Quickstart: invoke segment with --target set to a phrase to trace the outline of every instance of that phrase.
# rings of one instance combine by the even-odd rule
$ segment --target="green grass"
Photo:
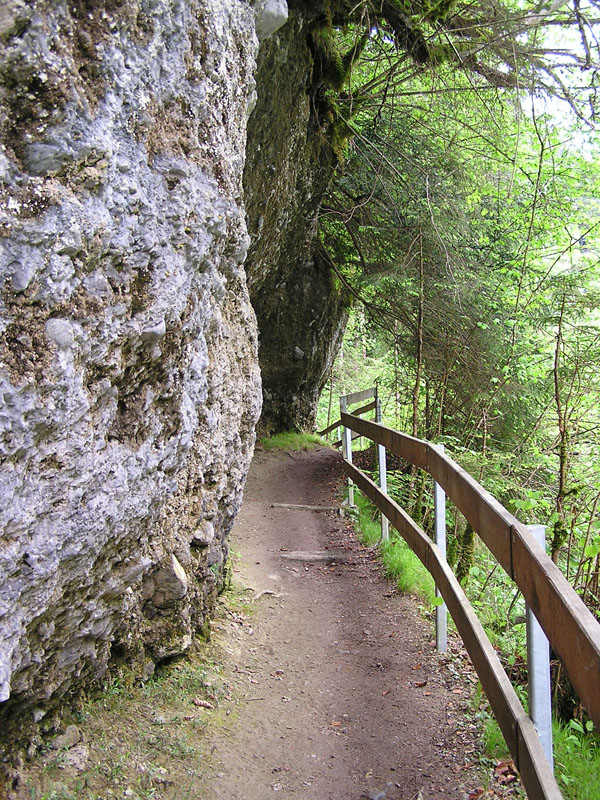
[[[388,578],[394,579],[399,590],[405,593],[414,594],[429,606],[433,606],[435,595],[434,581],[428,571],[404,541],[394,529],[390,528],[390,539],[386,542],[382,542],[380,546],[381,558]],[[359,510],[357,523],[362,541],[365,545],[372,545],[379,541],[380,535],[380,526],[379,515],[371,502],[355,488],[355,502]]]
[[[183,658],[159,667],[151,678],[140,685],[136,673],[125,667],[106,680],[102,688],[84,701],[73,717],[80,728],[90,755],[83,772],[76,771],[66,763],[66,754],[45,749],[28,765],[23,775],[23,793],[17,796],[38,800],[105,800],[129,797],[133,800],[177,800],[200,797],[202,777],[190,769],[191,765],[200,766],[206,759],[206,730],[222,727],[236,716],[231,684],[226,682],[219,649],[203,644]],[[232,612],[223,607],[215,617],[227,619]],[[197,699],[211,703],[211,708],[195,704]]]
[[[272,450],[276,449],[290,451],[308,450],[318,446],[328,446],[327,442],[316,434],[289,432],[285,432],[269,437],[265,437],[259,441],[260,446],[265,450]]]
[[[555,773],[565,800],[598,800],[600,796],[600,736],[594,733],[585,733],[580,725],[575,719],[568,725],[563,725],[555,722],[553,726],[554,761]]]
[[[493,716],[487,714],[484,723],[484,743],[485,753],[491,758],[499,761],[503,761],[512,758],[498,724]]]
[[[600,736],[594,733],[584,732],[582,726],[574,719],[568,726],[554,720],[553,732],[554,772],[565,800],[598,800],[600,796]],[[486,756],[501,761],[510,757],[509,752],[496,721],[491,715],[485,713],[484,728],[484,740]]]

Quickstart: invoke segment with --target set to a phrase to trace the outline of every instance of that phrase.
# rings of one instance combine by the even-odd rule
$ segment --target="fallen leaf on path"
[[[334,721],[329,724],[333,727],[339,727],[343,724],[342,723],[338,721]]]
[[[389,694],[390,692],[390,690],[385,690],[382,692],[382,696],[385,696]]]
[[[208,709],[214,709],[214,705],[208,701],[201,698],[194,698],[192,702],[196,706]]]
[[[468,796],[468,800],[476,800],[482,796],[486,790],[482,787],[477,787],[477,788],[471,791]]]
[[[419,688],[423,687],[427,685],[427,680],[423,680],[425,681],[419,681],[414,683],[414,685],[415,687]]]
[[[497,764],[494,770],[494,777],[500,784],[505,785],[511,784],[517,780],[516,769],[513,760],[509,760]]]
[[[463,689],[457,688],[452,690],[452,693],[457,694],[462,694]]]

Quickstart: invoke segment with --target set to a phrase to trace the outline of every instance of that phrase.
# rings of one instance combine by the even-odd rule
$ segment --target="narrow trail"
[[[468,718],[470,668],[459,658],[441,657],[434,652],[431,625],[419,615],[415,600],[398,594],[381,574],[374,553],[357,544],[348,522],[334,513],[272,508],[271,503],[334,504],[341,479],[340,456],[326,448],[301,453],[257,452],[246,485],[244,504],[232,537],[233,547],[242,553],[236,581],[247,587],[247,596],[254,596],[256,612],[240,627],[236,642],[227,644],[236,665],[231,677],[243,699],[236,722],[214,733],[211,743],[214,765],[209,800],[263,800],[272,796],[298,796],[314,800],[364,797],[379,800],[435,800],[476,796],[477,774],[472,764],[476,733]],[[286,559],[292,551],[314,552],[326,550],[336,554],[333,562]]]

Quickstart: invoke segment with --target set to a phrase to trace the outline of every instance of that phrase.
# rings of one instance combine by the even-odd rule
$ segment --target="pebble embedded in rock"
[[[59,766],[63,768],[68,767],[78,772],[82,772],[87,768],[89,759],[89,749],[84,743],[80,742],[74,746],[65,753],[61,755],[61,761]]]
[[[185,596],[188,590],[188,579],[185,571],[175,556],[176,555],[172,555],[170,565],[162,567],[154,576],[155,592],[152,599],[153,604],[159,608],[166,607]]]
[[[66,319],[52,318],[46,322],[45,329],[46,338],[60,349],[67,350],[73,345],[74,339],[73,327]]]
[[[70,155],[63,147],[58,144],[36,142],[26,146],[25,155],[28,168],[32,174],[42,176],[51,173],[59,171]]]
[[[204,520],[195,531],[193,537],[191,544],[198,546],[207,546],[214,540],[215,536],[214,526],[209,520]]]
[[[22,263],[16,263],[12,279],[12,290],[18,293],[26,290],[31,282],[35,273],[35,266],[26,261]]]
[[[142,332],[141,337],[143,341],[149,344],[154,344],[162,339],[166,333],[166,324],[164,319],[152,326],[147,328]]]

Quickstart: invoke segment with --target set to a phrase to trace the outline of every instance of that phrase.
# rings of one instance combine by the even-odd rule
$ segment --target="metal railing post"
[[[350,429],[343,426],[342,445],[343,443],[343,457],[352,464],[352,433]],[[354,507],[354,485],[351,479],[348,476],[348,504],[350,507]],[[345,396],[340,396],[340,415],[347,412],[347,400]]]
[[[385,447],[381,444],[377,444],[378,452],[379,482],[380,489],[387,494],[387,475],[386,452]],[[381,538],[382,542],[388,541],[389,537],[389,523],[387,518],[381,511]],[[382,415],[381,402],[378,392],[376,388],[376,422],[381,424],[382,420]]]
[[[528,671],[528,689],[529,715],[538,733],[544,751],[551,767],[553,766],[552,723],[551,699],[550,661],[549,643],[533,612],[527,606],[526,613]],[[528,529],[545,550],[545,525],[528,525]]]
[[[434,481],[434,510],[435,542],[439,549],[444,560],[446,560],[446,496],[444,490],[438,483]],[[446,652],[447,648],[447,609],[446,605],[443,601],[440,605],[436,606],[436,647],[439,652]],[[439,453],[444,453],[444,445],[440,444],[435,446]],[[438,587],[436,586],[435,593],[437,597],[441,597]]]

